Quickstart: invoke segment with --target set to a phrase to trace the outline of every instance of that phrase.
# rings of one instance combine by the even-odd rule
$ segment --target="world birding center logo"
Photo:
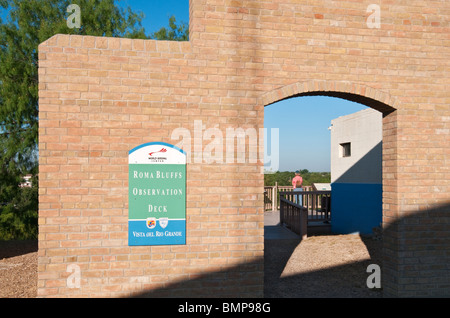
[[[158,151],[151,152],[149,153],[149,157],[148,159],[152,162],[163,162],[167,160],[167,157],[157,156],[155,156],[155,154],[162,153],[166,153],[167,151],[167,149],[166,148],[162,148]]]

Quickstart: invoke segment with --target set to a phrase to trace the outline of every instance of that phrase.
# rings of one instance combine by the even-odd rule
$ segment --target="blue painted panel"
[[[161,226],[161,222],[158,220],[153,227],[148,228],[146,220],[129,220],[129,246],[150,245],[169,245],[186,244],[186,220],[169,219],[166,226]]]
[[[342,183],[332,183],[332,201],[331,205],[332,217],[332,232],[338,234],[360,233],[361,234],[371,234],[373,227],[379,226],[382,221],[382,184]]]

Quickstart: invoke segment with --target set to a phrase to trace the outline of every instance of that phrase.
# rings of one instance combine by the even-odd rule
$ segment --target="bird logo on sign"
[[[154,152],[149,153],[150,156],[154,156],[152,155],[158,153],[163,153],[167,152],[167,149],[163,148],[161,150]]]

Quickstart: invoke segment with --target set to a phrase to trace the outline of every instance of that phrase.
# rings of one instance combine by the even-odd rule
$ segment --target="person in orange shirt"
[[[300,175],[300,171],[297,170],[295,173],[295,177],[292,180],[293,192],[299,192],[303,191],[302,186],[303,180],[301,176]],[[294,198],[294,203],[297,203],[297,197],[298,199],[298,204],[301,205],[302,205],[302,195],[295,195]]]

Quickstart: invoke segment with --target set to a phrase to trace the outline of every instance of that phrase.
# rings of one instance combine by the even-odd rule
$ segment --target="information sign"
[[[129,237],[128,241],[130,246],[153,245],[175,245],[186,244],[186,152],[168,143],[154,142],[141,145],[133,149],[129,153]]]

